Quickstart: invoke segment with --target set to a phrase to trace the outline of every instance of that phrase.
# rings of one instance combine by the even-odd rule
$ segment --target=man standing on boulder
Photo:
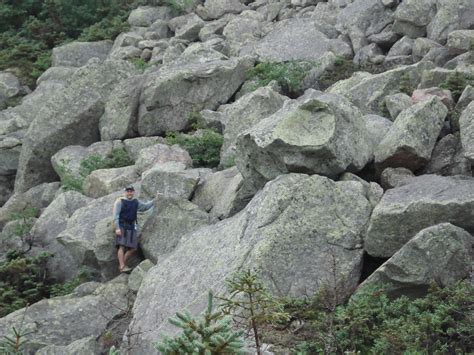
[[[115,244],[118,250],[117,255],[118,253],[119,268],[120,272],[128,272],[132,270],[126,266],[127,260],[136,252],[139,240],[137,222],[137,213],[146,211],[150,209],[154,206],[154,200],[144,203],[135,198],[134,199],[135,190],[133,186],[127,186],[125,189],[125,196],[117,199],[114,205],[114,225],[116,237]]]

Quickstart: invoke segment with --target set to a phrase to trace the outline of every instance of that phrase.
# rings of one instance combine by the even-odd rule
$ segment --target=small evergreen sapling
[[[184,330],[181,334],[173,338],[169,337],[165,337],[163,342],[155,344],[156,348],[164,355],[176,355],[180,354],[203,355],[232,354],[245,354],[244,349],[244,343],[242,338],[243,332],[233,330],[231,325],[232,321],[230,317],[225,317],[221,311],[213,311],[213,294],[209,291],[207,311],[197,320],[188,312],[176,312],[176,317],[169,319],[169,322]]]

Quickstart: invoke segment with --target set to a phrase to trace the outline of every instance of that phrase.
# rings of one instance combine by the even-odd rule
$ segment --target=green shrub
[[[473,333],[472,335],[474,287],[467,281],[462,281],[450,287],[442,288],[433,285],[426,297],[411,300],[406,297],[390,300],[381,289],[370,289],[347,304],[339,306],[332,312],[325,307],[324,295],[318,294],[312,302],[297,305],[293,317],[301,317],[310,323],[314,334],[312,338],[305,341],[299,348],[300,353],[327,353],[328,349],[333,353],[342,354],[347,351],[365,354],[403,354],[468,353],[474,350]]]
[[[128,60],[139,70],[143,72],[143,71],[151,66],[151,64],[143,59],[141,58],[134,58]]]
[[[242,338],[243,332],[233,330],[231,325],[232,321],[230,317],[226,317],[219,311],[215,312],[213,302],[213,294],[209,291],[208,302],[208,306],[205,313],[198,319],[194,318],[188,311],[177,312],[175,318],[170,318],[169,322],[175,326],[181,328],[183,332],[173,338],[169,337],[165,337],[163,341],[155,344],[156,348],[164,355],[190,354],[202,355],[235,354],[245,354],[244,349],[244,343]]]
[[[460,72],[456,71],[449,74],[445,82],[440,85],[441,88],[446,89],[451,91],[454,101],[457,102],[465,88],[469,84],[474,84],[474,78],[467,76]]]
[[[72,279],[63,283],[58,283],[51,285],[50,290],[50,296],[52,297],[63,296],[69,294],[73,292],[75,288],[82,284],[91,280],[92,279],[91,275],[87,269],[81,268],[76,276]]]
[[[193,161],[193,166],[210,167],[215,167],[219,165],[220,159],[220,150],[223,143],[223,135],[209,129],[204,129],[193,135],[170,133],[166,136],[166,142],[171,145],[176,144],[180,145],[184,149],[188,151]]]
[[[314,65],[307,62],[301,62],[292,61],[283,63],[273,62],[263,62],[248,70],[247,75],[247,79],[256,81],[254,89],[267,85],[272,81],[276,80],[284,92],[291,95],[297,92],[301,87],[301,82]]]

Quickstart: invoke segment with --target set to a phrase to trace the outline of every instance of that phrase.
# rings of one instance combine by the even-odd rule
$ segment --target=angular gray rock
[[[428,100],[414,105],[400,113],[387,134],[380,144],[375,154],[375,162],[377,167],[380,171],[386,167],[404,167],[414,171],[424,167],[430,159],[432,151],[443,126],[448,110],[438,97],[433,97]]]
[[[19,80],[13,73],[3,71],[0,71],[0,110],[4,109],[7,105],[9,100],[17,97],[18,98],[26,93],[25,92]]]
[[[178,198],[191,199],[197,185],[202,177],[209,174],[213,171],[209,169],[195,169],[185,170],[185,166],[181,163],[169,163],[156,166],[142,173],[142,193],[145,198],[155,196],[157,192],[161,193],[168,197]]]
[[[196,204],[202,209],[210,214],[213,218],[222,219],[228,218],[243,209],[254,195],[254,189],[248,186],[235,166],[231,168],[216,172],[205,177],[199,182],[193,195],[192,202]]]
[[[134,328],[151,330],[132,338],[139,344],[138,353],[153,353],[152,343],[167,333],[176,333],[176,328],[169,325],[166,319],[177,311],[187,308],[191,313],[200,313],[205,307],[209,288],[218,293],[223,292],[225,279],[237,270],[252,268],[260,270],[262,279],[272,292],[281,296],[303,297],[308,294],[313,294],[323,282],[334,281],[341,292],[341,299],[349,295],[356,286],[360,275],[362,261],[361,236],[371,212],[370,204],[365,197],[362,184],[355,182],[335,182],[325,177],[290,174],[280,177],[265,186],[262,192],[258,194],[242,212],[230,218],[209,226],[203,226],[193,232],[184,235],[172,254],[160,260],[147,274],[141,285],[133,311]],[[337,261],[336,270],[330,270],[335,257]]]
[[[136,71],[132,64],[121,61],[106,61],[102,64],[92,60],[89,64],[77,70],[72,79],[70,85],[53,97],[49,98],[47,104],[41,105],[34,120],[30,126],[23,142],[15,184],[15,191],[21,192],[42,182],[54,181],[57,177],[50,163],[51,156],[64,147],[70,145],[88,145],[100,140],[98,126],[100,118],[104,111],[104,104],[113,88],[124,78],[132,76]]]
[[[141,6],[131,11],[131,12],[128,18],[128,22],[131,26],[146,27],[151,26],[155,21],[160,20],[169,20],[172,16],[172,11],[170,7],[166,6],[159,7],[153,6]]]
[[[375,113],[383,116],[383,104],[386,96],[393,94],[400,93],[403,81],[414,90],[417,85],[426,71],[435,67],[431,62],[421,62],[416,64],[408,66],[404,66],[387,71],[383,73],[374,75],[366,74],[362,76],[358,74],[348,79],[340,81],[335,84],[326,91],[345,96],[357,106],[365,113]]]
[[[474,164],[474,100],[465,108],[461,115],[459,119],[460,130],[461,140],[462,146],[464,150],[464,156],[469,159],[472,164]]]
[[[128,166],[124,167],[107,169],[99,169],[94,171],[84,179],[83,186],[83,190],[85,195],[93,198],[97,198],[108,195],[116,191],[122,191],[125,187],[134,183],[139,179],[139,175],[135,166]]]
[[[437,0],[437,12],[433,19],[427,27],[427,37],[442,44],[446,43],[449,34],[455,30],[470,29],[474,26],[474,3],[470,0],[458,0],[454,6],[453,2],[450,0]]]
[[[223,1],[219,0],[206,0],[203,6],[199,6],[196,8],[196,12],[202,19],[207,20],[212,20],[219,19],[226,14],[238,14],[245,10],[246,10],[246,6],[238,0],[227,0]]]
[[[48,81],[52,81],[64,84],[67,84],[71,78],[77,70],[77,67],[61,67],[51,67],[46,70],[36,81],[37,85],[39,85],[44,82]]]
[[[460,127],[459,126],[459,119],[461,114],[472,101],[474,101],[474,87],[468,84],[464,89],[454,109],[454,112],[450,115],[450,119],[451,127],[453,131],[459,131]]]
[[[385,105],[390,115],[392,121],[395,121],[400,112],[401,112],[409,107],[413,104],[410,96],[404,93],[399,93],[397,94],[387,95],[385,98]]]
[[[112,42],[108,40],[95,42],[81,42],[77,41],[54,48],[52,54],[52,67],[80,67],[86,65],[91,58],[97,58],[101,61],[105,60],[112,48]]]
[[[238,55],[242,47],[246,45],[254,42],[261,38],[265,33],[264,28],[264,19],[262,15],[255,11],[248,11],[248,10],[230,20],[225,26],[223,30],[223,36],[231,44],[231,55]]]
[[[187,40],[194,41],[198,39],[200,30],[204,27],[205,22],[198,16],[194,13],[190,13],[179,17],[176,17],[169,21],[168,25],[173,32],[175,32],[175,38]]]
[[[461,175],[472,176],[471,162],[464,156],[464,150],[461,143],[459,133],[454,134],[448,134],[437,142],[435,147],[433,150],[431,158],[429,162],[423,171],[424,174],[436,174],[445,176],[456,175]]]
[[[35,355],[100,355],[100,347],[96,340],[96,336],[91,336],[77,340],[66,346],[50,345],[40,349]]]
[[[101,140],[109,140],[129,138],[137,136],[137,124],[139,101],[142,85],[144,80],[144,76],[135,76],[137,77],[128,78],[118,85],[111,94],[105,105],[104,114],[100,117],[99,125]]]
[[[404,185],[410,182],[408,181],[415,176],[411,171],[407,169],[402,167],[396,168],[387,168],[383,170],[380,177],[380,181],[381,185],[385,190]]]
[[[128,279],[128,288],[133,291],[137,292],[145,275],[154,265],[150,260],[146,259],[147,260],[142,261],[139,265],[134,268],[130,275]]]
[[[222,104],[228,101],[244,81],[246,70],[254,63],[248,58],[233,58],[228,60],[220,60],[199,64],[192,64],[176,67],[162,67],[159,71],[148,76],[145,82],[142,94],[138,124],[138,132],[142,136],[158,135],[168,131],[180,131],[189,126],[189,113],[198,112],[204,109],[215,109]]]
[[[334,54],[348,58],[352,57],[352,50],[348,44],[338,39],[330,39],[324,34],[317,30],[315,20],[310,18],[295,19],[280,21],[275,25],[274,29],[259,41],[244,46],[240,52],[241,54],[253,54],[257,55],[260,61],[276,61],[280,62],[294,60],[317,60],[327,52],[333,52]]]
[[[138,173],[141,174],[153,167],[163,165],[170,162],[177,163],[181,163],[186,168],[192,166],[192,160],[188,152],[177,145],[155,144],[139,151],[136,165]]]
[[[92,200],[78,192],[71,191],[60,193],[42,213],[31,229],[31,233],[35,239],[35,245],[43,250],[52,254],[52,257],[48,259],[47,267],[49,274],[55,278],[58,282],[63,282],[74,277],[75,273],[71,272],[70,265],[73,260],[70,254],[65,249],[56,239],[61,232],[66,229],[68,220],[76,210],[83,207]]]
[[[166,197],[158,202],[155,209],[143,228],[141,236],[141,247],[145,257],[155,263],[160,262],[173,253],[180,241],[185,235],[198,229],[202,226],[208,225],[212,222],[210,216],[196,205],[185,199],[170,198]]]
[[[355,296],[371,286],[385,286],[384,291],[391,299],[404,295],[411,297],[417,297],[424,296],[432,283],[436,283],[441,287],[449,286],[460,280],[469,278],[473,262],[472,249],[474,242],[474,237],[463,229],[449,223],[443,223],[423,229],[419,232],[366,280],[357,289]]]
[[[334,94],[325,94],[309,89],[305,94],[297,100],[287,100],[281,110],[261,121],[243,134],[239,136],[237,144],[237,165],[244,178],[257,188],[261,188],[266,183],[279,175],[291,172],[301,172],[324,175],[334,177],[347,170],[357,171],[362,169],[368,161],[372,152],[372,148],[363,116],[357,108],[342,97]]]
[[[432,40],[422,37],[415,39],[412,49],[412,55],[414,62],[417,62],[427,55],[432,48],[438,48],[442,47],[440,44]]]
[[[402,247],[422,229],[441,223],[448,222],[464,229],[470,233],[474,233],[474,221],[471,215],[474,205],[474,178],[462,176],[446,177],[435,175],[423,175],[410,179],[408,184],[388,190],[384,194],[380,202],[373,211],[365,240],[364,248],[370,255],[378,257],[390,257]]]
[[[474,30],[456,30],[458,31],[453,31],[449,33],[448,38],[447,47],[451,48],[464,50],[468,51],[474,49]]]
[[[414,44],[414,40],[407,36],[404,36],[392,46],[387,54],[387,57],[408,56],[412,54],[412,49]]]
[[[130,157],[133,161],[137,161],[141,150],[157,144],[166,144],[164,137],[138,137],[136,138],[127,139],[123,141],[124,148]]]
[[[390,120],[384,117],[376,115],[365,115],[367,133],[371,144],[371,160],[374,160],[374,155],[379,145],[389,131],[393,124]]]
[[[29,334],[24,337],[26,344],[25,349],[26,353],[33,353],[42,348],[50,345],[65,346],[74,341],[91,336],[99,337],[107,328],[108,324],[113,318],[122,314],[123,306],[127,304],[127,292],[126,277],[121,277],[99,287],[91,294],[84,296],[71,295],[46,299],[31,305],[26,309],[20,309],[0,319],[0,336],[12,336],[12,326],[20,329]]]
[[[223,131],[224,141],[221,150],[221,162],[227,161],[236,155],[235,149],[235,145],[238,135],[272,114],[281,108],[284,102],[287,98],[274,91],[269,87],[263,87],[243,96],[233,103],[228,105],[224,105],[219,108],[219,112],[221,113],[220,120],[223,126]]]
[[[394,14],[395,23],[394,26],[395,31],[409,36],[413,38],[422,37],[426,34],[426,27],[432,20],[436,13],[436,0],[404,0],[397,8]]]

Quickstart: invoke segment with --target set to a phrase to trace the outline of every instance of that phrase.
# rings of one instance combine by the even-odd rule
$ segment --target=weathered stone
[[[140,346],[138,353],[153,353],[153,343],[166,333],[175,333],[176,329],[165,320],[179,310],[186,309],[193,313],[199,313],[206,307],[209,284],[215,293],[224,291],[224,280],[234,272],[249,267],[261,270],[262,279],[271,292],[284,296],[303,297],[308,294],[312,294],[328,280],[333,280],[340,291],[341,300],[355,288],[360,274],[362,259],[361,236],[372,209],[364,195],[362,185],[357,182],[335,182],[324,177],[290,174],[281,176],[265,186],[262,192],[252,200],[245,210],[235,216],[210,226],[204,226],[184,235],[172,254],[160,260],[147,274],[141,285],[133,311],[134,326],[151,331],[140,333],[135,340]],[[336,270],[330,270],[334,257],[337,262]]]
[[[433,63],[427,62],[421,62],[416,64],[393,69],[380,74],[373,75],[367,74],[360,75],[355,75],[351,78],[340,81],[326,91],[345,96],[357,106],[365,113],[375,113],[383,116],[383,103],[386,96],[400,92],[401,84],[405,81],[414,89],[426,71],[434,67]]]
[[[112,42],[108,40],[95,42],[78,42],[78,41],[70,43],[54,48],[52,54],[52,66],[71,67],[80,67],[85,65],[92,58],[97,58],[101,61],[104,61],[107,57],[112,48]]]
[[[450,119],[451,127],[453,131],[459,131],[460,127],[459,126],[459,118],[462,113],[473,100],[474,102],[474,87],[468,84],[464,89],[455,107],[454,112],[450,115]]]
[[[171,35],[171,33],[168,26],[168,21],[161,20],[157,20],[149,27],[147,32],[144,35],[144,39],[147,40],[159,40],[169,38]]]
[[[221,106],[219,110],[221,113],[221,122],[223,126],[224,140],[221,150],[221,161],[225,162],[236,156],[235,145],[237,140],[237,136],[272,114],[281,108],[286,98],[274,91],[268,87],[263,87],[243,96],[233,103],[228,105]]]
[[[127,291],[126,278],[122,277],[101,286],[90,295],[79,297],[72,295],[43,300],[32,305],[25,309],[18,310],[0,319],[0,336],[13,336],[11,328],[21,329],[28,334],[23,337],[25,343],[25,352],[29,354],[49,345],[65,346],[76,340],[91,336],[97,337],[105,331],[109,323],[113,318],[122,314],[127,301],[126,295]]]
[[[426,27],[435,15],[436,11],[436,0],[404,0],[397,8],[394,14],[394,18],[398,23],[396,27],[400,32],[409,35],[413,35],[413,32],[406,33],[406,29],[410,27],[405,25],[407,23],[414,27],[419,28],[421,35],[418,37],[424,37],[422,32],[426,32]],[[418,36],[411,36],[412,38],[416,38]]]
[[[197,63],[176,67],[163,67],[158,71],[149,76],[145,81],[141,98],[140,113],[138,123],[139,134],[143,136],[157,135],[170,131],[179,131],[189,127],[189,113],[199,111],[203,109],[215,109],[222,104],[228,101],[244,81],[246,70],[253,64],[249,58],[233,58],[228,60],[220,60],[204,63]]]
[[[361,48],[356,54],[353,60],[354,64],[359,65],[364,65],[368,64],[373,63],[378,60],[377,58],[382,55],[383,57],[383,53],[381,49],[377,44],[373,43],[370,44]]]
[[[124,148],[130,157],[133,161],[137,161],[141,150],[157,144],[166,144],[164,137],[139,137],[137,138],[127,139],[123,141]]]
[[[237,144],[237,165],[244,178],[249,180],[256,188],[260,188],[267,182],[282,174],[290,172],[302,172],[325,175],[334,177],[346,170],[356,171],[362,169],[369,160],[371,153],[371,147],[365,124],[365,120],[359,110],[342,97],[334,94],[325,94],[313,90],[309,90],[297,100],[287,100],[281,110],[261,121],[243,134],[239,136]]]
[[[200,30],[204,27],[205,22],[198,16],[194,12],[189,14],[174,18],[170,20],[168,24],[170,28],[175,34],[175,38],[188,40],[190,41],[194,41],[198,39]]]
[[[423,57],[425,57],[432,48],[440,48],[441,46],[440,44],[432,40],[426,38],[420,37],[421,38],[416,38],[413,44],[412,51],[412,56],[414,61],[416,62],[420,61]]]
[[[192,160],[188,152],[177,145],[170,146],[165,144],[157,144],[144,148],[139,151],[138,156],[136,163],[137,170],[140,175],[145,171],[155,166],[159,166],[170,162],[174,162],[183,164],[184,168],[192,166]]]
[[[165,198],[160,200],[155,208],[143,229],[141,239],[141,246],[145,257],[155,263],[160,262],[173,253],[183,236],[200,228],[211,223],[211,219],[209,215],[194,204],[185,199]]]
[[[199,38],[203,43],[207,40],[212,38],[217,35],[222,35],[225,27],[234,16],[232,15],[228,15],[219,19],[205,24],[205,26],[200,30],[199,34]]]
[[[431,88],[421,89],[417,89],[413,91],[411,99],[414,104],[428,100],[433,97],[438,97],[441,101],[448,109],[449,111],[453,110],[454,106],[454,101],[451,93],[449,90],[445,90],[437,87],[433,87]]]
[[[17,212],[21,212],[28,208],[34,208],[39,211],[37,215],[53,201],[55,195],[59,188],[59,182],[54,182],[52,183],[45,183],[36,186],[23,193],[16,193],[10,197],[8,201],[0,208],[0,229],[3,229],[4,225],[11,219],[11,214]]]
[[[68,191],[58,195],[42,213],[32,228],[31,233],[35,239],[34,244],[40,248],[52,254],[52,257],[48,258],[47,265],[48,273],[58,281],[63,282],[74,277],[75,273],[70,269],[70,265],[72,258],[65,248],[55,239],[67,226],[67,221],[76,210],[83,207],[92,200],[78,192],[72,191]]]
[[[361,183],[363,185],[366,197],[369,202],[372,209],[378,204],[384,193],[383,189],[380,185],[375,182],[368,182],[364,180],[358,176],[354,174],[346,172],[340,176],[339,181],[353,181]]]
[[[450,0],[437,0],[437,13],[427,27],[427,37],[440,43],[444,44],[448,38],[448,34],[456,30],[467,29],[471,29],[474,25],[474,3],[470,0],[458,0],[454,6],[453,2]]]
[[[245,10],[246,10],[246,6],[238,0],[227,0],[223,1],[219,0],[206,0],[203,6],[199,6],[196,8],[196,12],[202,19],[207,20],[211,20],[218,19],[227,14],[238,14]]]
[[[94,171],[86,177],[83,183],[83,190],[86,195],[94,198],[98,198],[123,189],[126,186],[130,185],[140,179],[135,166],[127,166],[125,167],[106,169],[99,169]]]
[[[39,85],[44,82],[49,81],[53,81],[65,84],[69,83],[71,78],[78,69],[75,67],[61,67],[51,67],[46,70],[36,81],[37,85]]]
[[[426,70],[422,73],[421,81],[418,87],[420,89],[434,87],[440,87],[440,85],[446,82],[448,78],[456,73],[456,70],[461,75],[470,75],[470,72],[473,70],[474,66],[472,67],[462,67],[455,70],[451,69],[437,68]]]
[[[151,6],[140,6],[131,12],[128,18],[128,23],[132,26],[140,26],[147,27],[152,25],[155,21],[160,20],[168,20],[172,18],[172,11],[170,7],[166,6],[159,7]]]
[[[415,176],[411,171],[402,167],[398,168],[388,168],[384,169],[382,173],[380,178],[380,182],[382,186],[385,190],[405,185],[410,182],[408,181]]]
[[[154,265],[150,260],[146,259],[147,260],[142,261],[139,265],[134,268],[130,275],[128,279],[128,288],[133,291],[136,292],[138,291],[143,279],[145,275]]]
[[[447,47],[456,49],[469,50],[474,49],[474,30],[458,30],[449,33],[448,38]]]
[[[263,16],[255,11],[245,11],[240,15],[235,17],[229,21],[223,30],[223,36],[230,42],[232,55],[238,55],[243,46],[254,42],[261,38],[265,33],[263,26],[264,19]]]
[[[240,54],[253,54],[257,55],[260,61],[276,61],[280,62],[294,60],[317,60],[327,52],[333,52],[334,54],[349,58],[352,56],[352,50],[348,44],[338,39],[330,39],[321,32],[316,29],[315,20],[310,18],[295,19],[280,21],[275,25],[274,29],[270,32],[258,42],[249,44],[242,48]]]
[[[7,72],[0,72],[0,110],[4,109],[7,105],[9,100],[13,99],[13,98],[22,96],[25,93],[21,84],[19,80],[13,73]]]
[[[140,58],[143,51],[140,49],[134,46],[125,46],[123,47],[119,47],[113,50],[111,53],[110,57],[114,59],[124,60],[128,60],[138,58]]]
[[[371,160],[374,160],[374,155],[379,145],[389,131],[393,123],[388,119],[384,117],[376,115],[366,115],[365,117],[366,123],[366,127],[368,135],[371,144]]]
[[[395,121],[400,112],[408,108],[413,104],[410,96],[404,93],[400,93],[396,94],[388,95],[385,98],[385,105],[390,115],[392,121]]]
[[[424,296],[433,282],[442,287],[449,286],[458,281],[469,277],[472,264],[472,250],[474,239],[469,233],[462,229],[449,223],[443,223],[423,229],[419,232],[386,262],[373,273],[358,289],[355,297],[368,288],[375,286],[384,287],[384,291],[389,297],[394,298],[404,295],[412,297]]]
[[[464,156],[468,159],[474,164],[474,100],[466,108],[462,113],[459,119],[460,130],[462,146],[464,150]]]
[[[236,167],[227,169],[211,174],[201,179],[193,195],[192,202],[196,204],[202,209],[209,213],[213,218],[222,219],[227,218],[242,210],[254,195],[254,190],[248,187]]]
[[[433,97],[428,100],[412,106],[399,114],[393,125],[379,146],[375,154],[375,163],[380,171],[387,167],[404,167],[414,171],[424,167],[429,160],[434,146],[443,126],[444,120],[447,114],[448,110],[437,97]]]
[[[465,229],[472,234],[474,230],[474,221],[470,213],[474,207],[474,179],[470,177],[459,176],[451,177],[446,177],[435,175],[422,175],[409,180],[408,184],[388,190],[384,194],[380,202],[373,211],[365,240],[365,249],[370,255],[378,257],[390,257],[421,230],[427,227],[441,223],[448,222]]]
[[[137,136],[137,116],[142,85],[144,80],[144,76],[136,76],[125,80],[117,86],[111,94],[105,105],[104,113],[100,119],[99,124],[101,139],[106,140],[122,139]]]
[[[370,35],[367,39],[371,42],[383,47],[389,47],[399,40],[400,36],[392,30],[392,25],[388,25],[383,31],[377,34]]]
[[[51,345],[40,349],[35,355],[100,355],[100,347],[96,340],[96,336],[92,336],[77,340],[66,346]]]
[[[423,171],[426,174],[451,175],[463,175],[472,176],[471,162],[464,156],[464,152],[459,135],[460,134],[449,134],[438,141],[432,153],[431,159],[426,167]]]
[[[24,139],[15,183],[15,191],[21,192],[41,182],[53,181],[57,178],[50,162],[51,156],[62,148],[69,145],[88,145],[99,140],[98,122],[104,111],[104,103],[112,90],[120,80],[133,75],[136,70],[131,63],[119,61],[106,61],[102,64],[92,61],[87,65],[78,69],[71,80],[71,84],[58,93],[55,97],[50,97],[46,104],[41,105]]]
[[[301,86],[303,91],[304,91],[310,88],[320,90],[320,86],[319,82],[321,77],[326,73],[332,70],[336,67],[337,58],[335,54],[331,52],[326,52],[321,58],[316,61],[314,66],[303,79]]]

